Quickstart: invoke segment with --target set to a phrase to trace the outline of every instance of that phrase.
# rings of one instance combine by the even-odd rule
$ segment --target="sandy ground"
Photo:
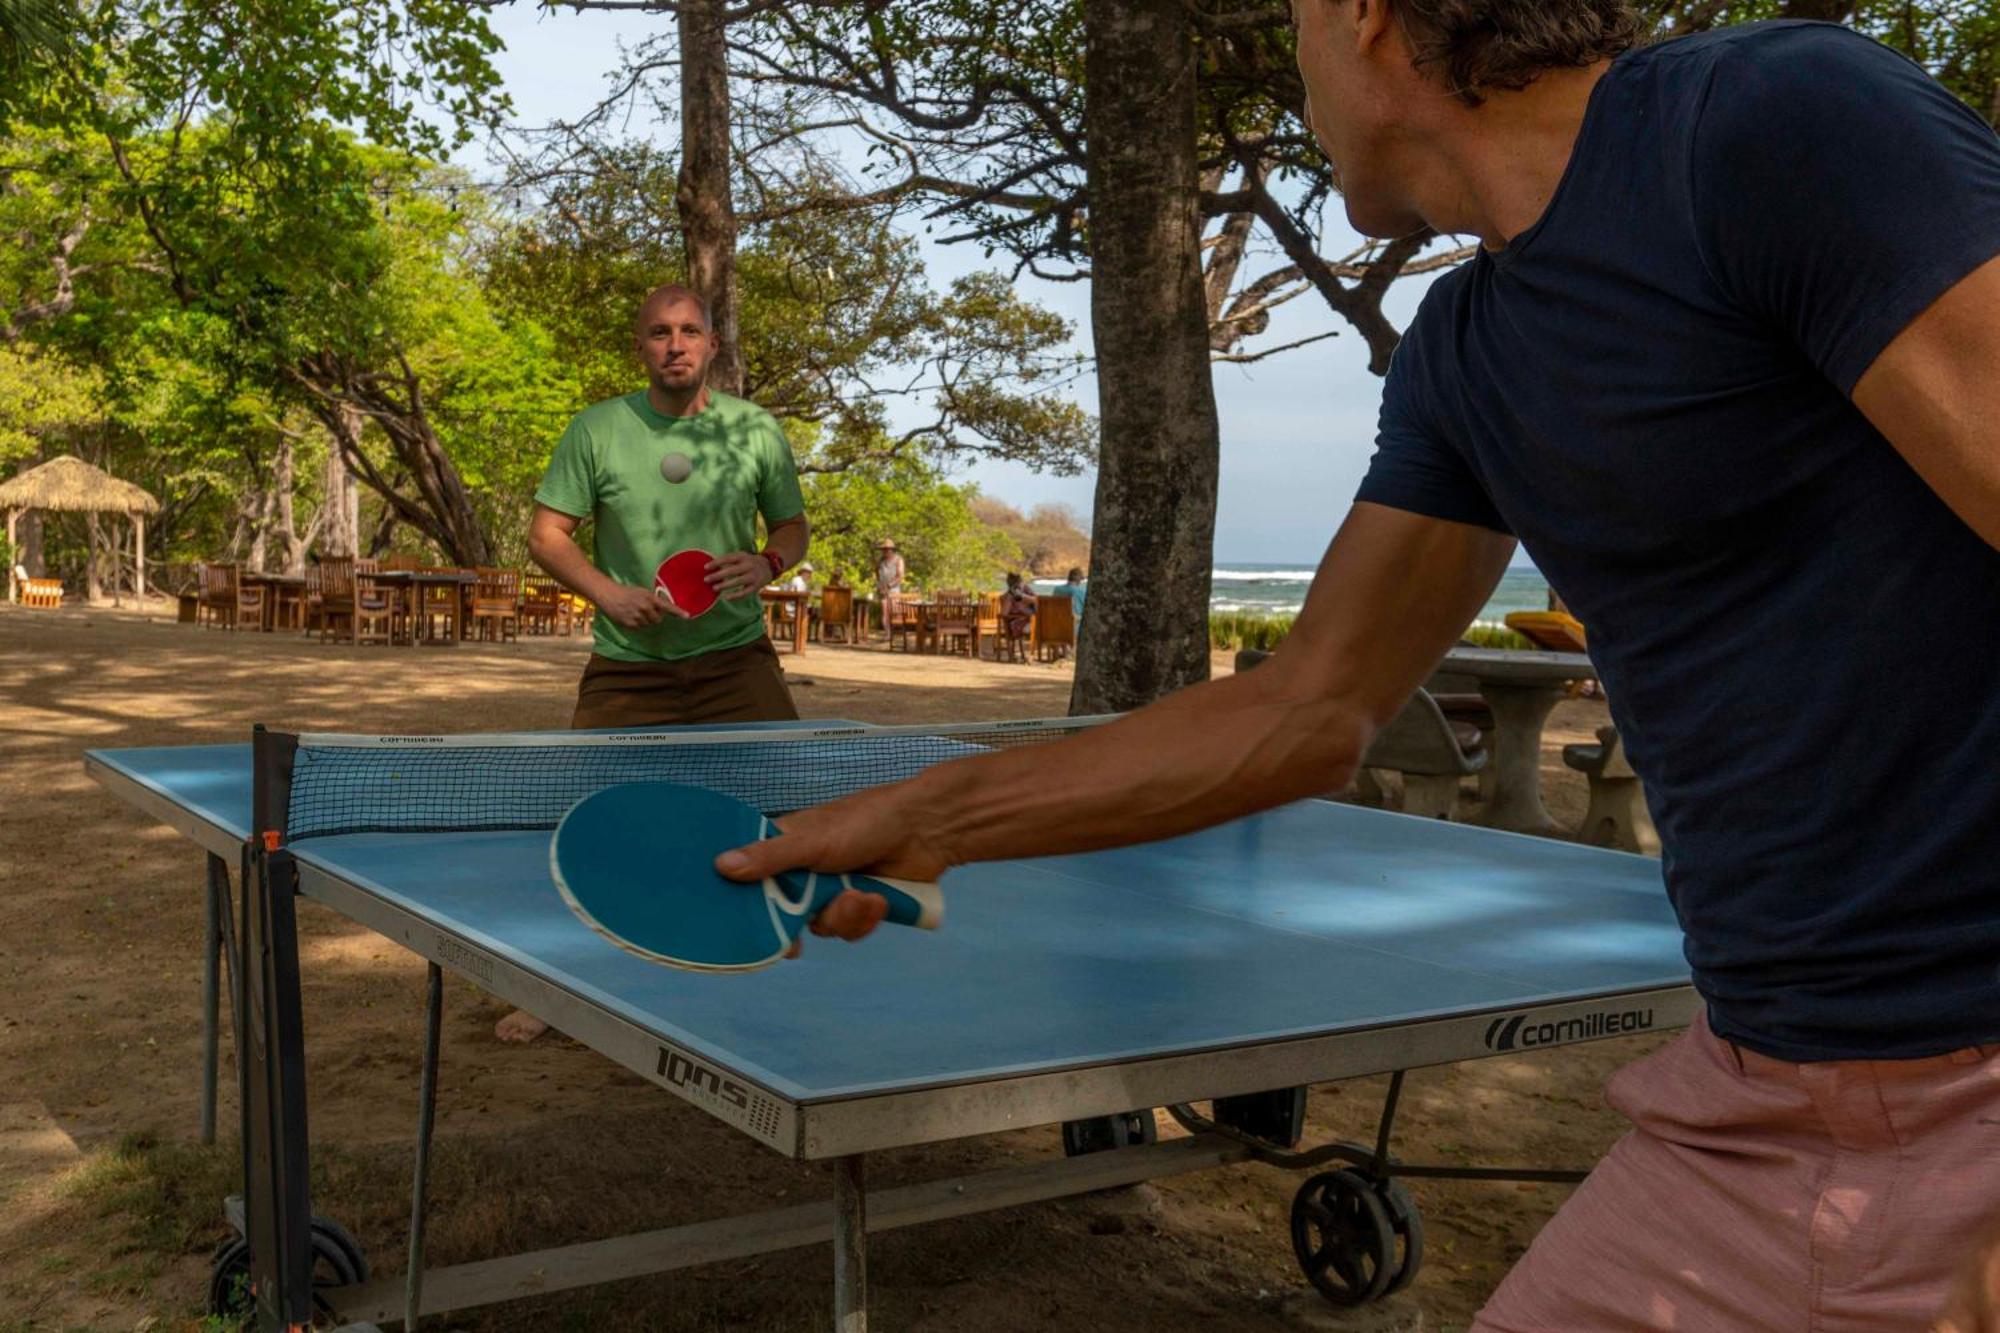
[[[84,748],[235,741],[257,720],[291,728],[422,732],[563,726],[587,644],[563,638],[417,652],[198,630],[157,614],[81,609],[33,614],[0,606],[0,968],[0,1329],[199,1329],[211,1249],[227,1237],[217,1198],[234,1178],[234,1062],[223,1063],[222,1144],[199,1146],[201,859],[190,843],[113,800],[82,775]],[[870,1270],[877,1327],[994,1333],[1014,1329],[1459,1329],[1567,1192],[1561,1186],[1443,1182],[1412,1185],[1427,1224],[1429,1257],[1413,1288],[1368,1311],[1335,1311],[1303,1284],[1291,1255],[1286,1222],[1298,1175],[1244,1165],[1101,1196],[889,1233],[871,1241]],[[431,1261],[448,1263],[822,1197],[831,1191],[825,1167],[785,1161],[565,1038],[503,1048],[488,1035],[503,1006],[455,978],[448,980],[430,1230]],[[415,957],[307,902],[303,922],[317,1207],[352,1229],[384,1272],[400,1271],[421,1041],[423,964]],[[1608,1071],[1658,1043],[1648,1038],[1411,1074],[1395,1146],[1409,1160],[1588,1165],[1619,1131],[1599,1092]],[[817,1329],[830,1322],[825,1252],[798,1251],[451,1318],[458,1329]],[[964,721],[1064,713],[1071,681],[1067,666],[976,663],[818,646],[789,667],[803,713],[878,722]],[[873,1158],[871,1187],[932,1178],[1060,1153],[1057,1131],[1046,1128]],[[1574,825],[1586,790],[1558,759],[1562,742],[1590,739],[1603,708],[1585,700],[1561,705],[1546,735],[1543,770],[1550,808]],[[1372,1137],[1381,1079],[1316,1089],[1308,1141]]]

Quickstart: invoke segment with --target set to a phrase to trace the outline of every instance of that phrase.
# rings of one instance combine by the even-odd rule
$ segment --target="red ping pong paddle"
[[[658,566],[654,587],[654,592],[692,617],[698,617],[713,607],[718,598],[717,590],[706,582],[707,567],[716,557],[701,549],[688,549],[673,554]]]

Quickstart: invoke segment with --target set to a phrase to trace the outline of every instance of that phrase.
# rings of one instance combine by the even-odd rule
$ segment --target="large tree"
[[[1194,192],[1196,87],[1189,18],[1181,0],[1085,0],[1086,147],[1091,198],[1092,312],[1102,433],[1094,512],[1090,628],[1081,641],[1070,709],[1077,713],[1118,712],[1208,677],[1208,607],[1220,433],[1209,371],[1199,220]]]

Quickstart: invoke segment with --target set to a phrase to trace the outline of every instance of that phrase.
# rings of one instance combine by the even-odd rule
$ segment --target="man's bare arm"
[[[655,623],[669,613],[685,615],[653,595],[651,589],[638,589],[617,582],[595,567],[573,538],[582,519],[537,503],[531,520],[528,541],[530,555],[552,576],[578,595],[585,597],[627,629]]]
[[[802,512],[797,516],[769,526],[767,548],[778,553],[785,563],[785,569],[793,568],[806,558],[810,540],[810,525],[806,514]]]
[[[1853,401],[1941,499],[1989,544],[2000,548],[2000,373],[2000,259],[1996,257],[1957,283],[1891,341],[1853,388]]]
[[[783,818],[784,834],[724,861],[725,874],[751,879],[797,865],[832,871],[863,868],[923,879],[967,861],[1069,853],[1172,836],[1344,784],[1352,777],[1374,732],[1394,715],[1484,603],[1504,569],[1514,543],[1501,533],[1358,503],[1328,550],[1298,622],[1281,650],[1256,671],[1193,687],[1075,738],[940,765],[906,782]]]
[[[726,553],[712,560],[706,570],[706,580],[721,597],[732,600],[749,596],[774,581],[775,575],[768,560],[759,552],[738,551]],[[810,529],[805,514],[801,514],[769,526],[766,547],[779,555],[787,569],[804,560],[809,543]]]

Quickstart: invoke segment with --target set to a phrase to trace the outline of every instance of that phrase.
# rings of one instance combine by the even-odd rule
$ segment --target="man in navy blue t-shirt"
[[[1172,835],[1344,782],[1366,746],[1486,600],[1519,539],[1584,624],[1622,737],[1649,794],[1706,1021],[1615,1079],[1609,1095],[1635,1126],[1552,1222],[1482,1315],[1480,1330],[1918,1328],[1936,1312],[1977,1217],[2000,1203],[2000,370],[2000,147],[1988,126],[1903,58],[1841,27],[1761,24],[1636,48],[1637,21],[1620,0],[1294,0],[1314,132],[1338,171],[1349,218],[1365,234],[1475,234],[1481,253],[1431,288],[1390,368],[1376,458],[1288,643],[1264,669],[1184,692],[1080,739],[939,767],[906,784],[787,819],[786,836],[723,862],[726,872],[753,877],[789,864],[931,876],[960,861],[1087,849]],[[821,932],[857,937],[880,918],[880,900],[850,896],[822,915]]]

